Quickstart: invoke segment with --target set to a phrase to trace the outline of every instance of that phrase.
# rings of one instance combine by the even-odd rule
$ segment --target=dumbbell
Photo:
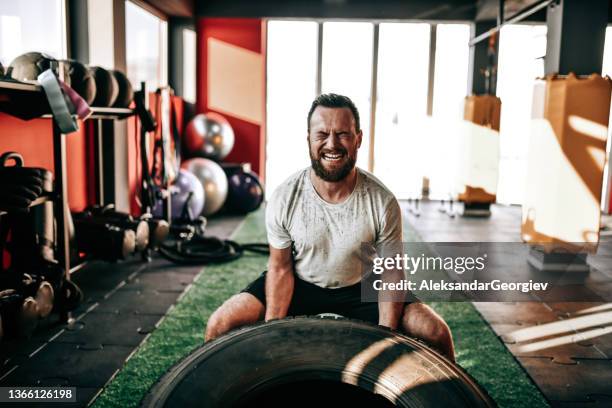
[[[63,280],[61,287],[57,290],[56,302],[57,308],[62,311],[70,311],[75,309],[83,300],[84,296],[81,290],[73,281],[69,280]]]
[[[32,334],[37,326],[39,318],[38,302],[32,297],[25,297],[13,289],[8,289],[0,292],[0,313],[2,324],[2,336],[10,337],[9,336],[25,338],[29,338]]]
[[[40,318],[45,318],[52,312],[55,297],[54,288],[48,281],[43,280],[38,276],[35,275],[23,274],[23,284],[24,286],[22,291],[26,296],[31,297],[35,300],[38,306],[38,314]]]
[[[116,211],[112,205],[110,205],[103,207],[93,207],[87,210],[92,214],[93,217],[99,217],[111,224],[119,227],[123,229],[129,229],[135,232],[135,250],[140,252],[146,249],[149,244],[150,236],[150,231],[149,224],[142,220],[134,219],[130,214],[122,212]]]
[[[136,234],[133,230],[116,226],[100,217],[95,217],[88,213],[78,213],[73,215],[73,219],[75,230],[76,243],[80,252],[84,252],[96,258],[106,260],[113,261],[124,259],[135,251],[136,245]]]
[[[152,215],[147,213],[141,216],[141,220],[145,221],[148,224],[150,233],[149,238],[149,248],[154,249],[158,248],[161,243],[166,240],[169,234],[170,230],[170,225],[166,220],[153,218]]]

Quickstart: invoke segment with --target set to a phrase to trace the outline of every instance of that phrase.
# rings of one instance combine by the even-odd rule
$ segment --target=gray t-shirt
[[[273,248],[284,249],[294,244],[294,271],[300,279],[325,288],[340,288],[358,283],[361,279],[362,256],[361,251],[361,243],[368,243],[376,246],[401,243],[402,237],[401,210],[395,197],[382,183],[371,174],[358,168],[356,187],[349,197],[341,203],[333,204],[326,202],[319,196],[311,182],[310,167],[296,173],[290,177],[277,188],[268,202],[266,210],[266,222],[268,241]]]

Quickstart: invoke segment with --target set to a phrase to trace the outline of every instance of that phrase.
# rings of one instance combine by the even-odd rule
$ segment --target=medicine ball
[[[134,94],[132,86],[129,80],[126,75],[122,72],[117,70],[111,70],[111,72],[118,84],[118,95],[112,107],[124,108],[128,108],[133,98]]]
[[[29,52],[19,56],[13,60],[7,70],[6,75],[9,77],[18,81],[37,81],[38,76],[43,72],[51,68],[54,62],[58,62],[54,58],[46,54],[35,52]],[[57,67],[54,71],[57,73]]]
[[[112,107],[119,93],[119,87],[114,75],[104,68],[95,66],[88,69],[94,78],[96,85],[96,95],[91,105],[101,107]]]
[[[230,152],[234,145],[235,138],[233,129],[227,119],[217,113],[209,112],[210,113],[197,115],[187,124],[184,141],[184,145],[190,157],[203,157],[219,161],[224,159]]]
[[[62,60],[66,72],[70,80],[70,85],[90,106],[96,97],[96,83],[94,78],[85,65],[75,60]]]

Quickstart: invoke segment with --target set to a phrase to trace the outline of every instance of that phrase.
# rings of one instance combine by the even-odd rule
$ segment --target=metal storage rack
[[[66,134],[62,133],[50,113],[50,109],[42,87],[38,85],[7,80],[0,80],[0,111],[25,120],[40,118],[49,118],[53,120],[53,152],[54,174],[54,193],[52,197],[42,197],[34,201],[31,205],[38,205],[52,199],[55,204],[55,210],[57,242],[56,254],[60,265],[64,272],[64,278],[70,281],[70,274],[80,269],[82,264],[71,266],[69,233],[68,229],[67,216],[69,211],[67,189],[66,150]],[[105,122],[126,118],[134,114],[134,110],[123,108],[104,108],[92,107],[93,114],[86,120],[95,120],[97,160],[96,174],[99,203],[104,203],[104,191],[106,184],[104,174],[104,131],[110,128]],[[66,321],[70,318],[69,313],[61,316],[62,320]]]

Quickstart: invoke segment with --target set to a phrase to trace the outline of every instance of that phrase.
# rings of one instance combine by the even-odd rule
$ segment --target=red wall
[[[265,23],[262,19],[214,18],[200,18],[197,25],[198,56],[197,77],[197,99],[196,108],[198,113],[203,113],[214,110],[209,108],[207,97],[208,62],[207,57],[208,53],[207,46],[209,38],[214,38],[245,49],[265,55],[265,44],[266,40]],[[250,162],[254,171],[263,178],[265,154],[265,125],[259,125],[232,116],[225,112],[217,112],[227,118],[233,128],[235,135],[235,147],[224,161],[229,162]],[[261,83],[265,84],[265,73]]]
[[[8,151],[16,151],[24,157],[25,165],[32,167],[41,167],[53,171],[53,139],[51,119],[37,119],[25,121],[0,112],[0,153]],[[80,122],[80,130],[66,136],[68,187],[68,198],[71,210],[80,211],[91,203],[88,191],[87,151],[88,147],[83,124]]]

